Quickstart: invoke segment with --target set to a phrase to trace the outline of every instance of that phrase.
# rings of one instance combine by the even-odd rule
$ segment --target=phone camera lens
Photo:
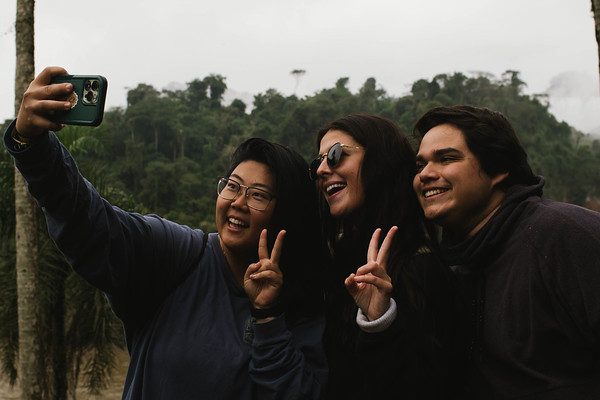
[[[94,95],[93,92],[89,91],[85,94],[85,99],[90,103],[92,103],[94,99]]]
[[[84,89],[87,91],[90,90],[91,86],[91,85],[90,81],[85,81],[84,85]]]
[[[99,87],[99,82],[95,80],[93,80],[91,85],[92,89],[92,90],[97,91]]]

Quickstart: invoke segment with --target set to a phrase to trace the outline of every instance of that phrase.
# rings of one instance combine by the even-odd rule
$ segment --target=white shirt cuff
[[[381,332],[385,330],[392,324],[395,319],[397,315],[397,310],[396,303],[393,298],[390,298],[390,305],[388,309],[382,316],[375,320],[371,321],[364,315],[360,308],[358,308],[356,319],[357,324],[362,331],[369,333],[374,333]]]

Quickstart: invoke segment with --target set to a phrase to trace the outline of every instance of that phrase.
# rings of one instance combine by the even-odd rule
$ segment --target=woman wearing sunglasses
[[[319,398],[327,375],[325,357],[322,351],[322,290],[313,278],[320,272],[321,248],[315,189],[306,172],[308,166],[301,156],[287,148],[261,139],[249,139],[237,148],[226,176],[218,180],[216,200],[216,233],[209,234],[158,217],[126,212],[110,204],[84,179],[70,155],[53,132],[62,127],[51,119],[52,112],[66,109],[65,100],[73,89],[65,84],[50,84],[52,77],[66,73],[65,69],[54,67],[45,69],[29,86],[16,121],[11,124],[4,135],[4,142],[46,216],[49,232],[76,272],[105,293],[115,313],[123,321],[130,358],[130,363],[123,394],[123,399],[208,399]]]
[[[422,212],[412,189],[412,182],[415,171],[415,157],[409,142],[393,122],[375,115],[353,114],[329,123],[318,132],[319,156],[310,164],[310,174],[320,191],[322,222],[332,258],[326,286],[326,313],[327,325],[324,340],[330,371],[327,398],[334,399],[445,399],[453,396],[457,382],[451,375],[450,367],[454,359],[454,303],[451,277],[431,251],[431,245],[423,221]]]

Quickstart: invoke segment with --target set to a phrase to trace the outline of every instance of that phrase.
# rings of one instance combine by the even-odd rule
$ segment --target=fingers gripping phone
[[[63,112],[54,113],[53,120],[59,123],[71,125],[80,125],[97,126],[102,122],[108,83],[105,77],[98,75],[64,75],[52,78],[52,83],[71,83],[73,86],[73,91],[67,100],[71,103],[71,109]]]

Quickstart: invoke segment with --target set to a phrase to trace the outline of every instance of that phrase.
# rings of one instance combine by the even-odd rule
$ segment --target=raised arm
[[[279,232],[270,255],[267,246],[267,231],[262,230],[258,246],[259,262],[249,265],[244,278],[244,288],[249,298],[257,322],[254,325],[254,336],[250,369],[250,374],[257,386],[259,398],[298,399],[317,399],[321,397],[321,392],[325,385],[327,372],[325,357],[321,342],[324,325],[324,320],[319,318],[305,319],[290,328],[283,313],[285,308],[279,295],[284,281],[279,265],[285,231]]]
[[[42,208],[46,217],[49,233],[74,269],[92,284],[108,294],[121,318],[143,318],[155,308],[169,292],[196,263],[202,246],[203,233],[178,225],[155,216],[145,216],[126,212],[108,203],[79,172],[76,163],[51,129],[61,129],[51,118],[52,112],[64,108],[64,102],[59,100],[71,90],[68,84],[50,84],[52,77],[66,73],[62,68],[52,67],[46,69],[32,82],[24,96],[17,119],[7,130],[4,136],[5,145],[28,184],[29,191]]]

